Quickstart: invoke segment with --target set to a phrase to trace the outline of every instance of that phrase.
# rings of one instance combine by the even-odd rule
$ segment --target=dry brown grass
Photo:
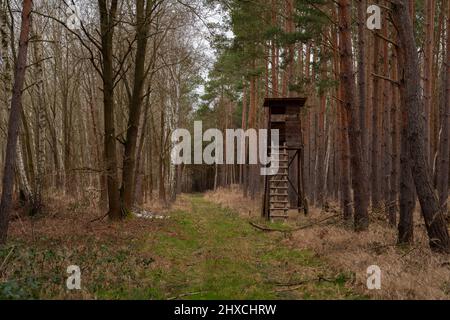
[[[303,249],[312,250],[328,263],[331,268],[341,272],[352,272],[355,276],[354,289],[361,294],[374,299],[450,299],[450,256],[435,254],[430,251],[423,221],[417,212],[415,218],[415,245],[410,248],[399,248],[396,244],[397,231],[381,221],[374,219],[368,232],[356,233],[349,228],[340,223],[316,225],[293,233],[292,237],[287,241]],[[235,187],[229,190],[221,189],[214,193],[207,194],[206,198],[238,211],[243,215],[248,215],[249,207],[254,217],[259,215],[258,202],[245,200],[241,192]],[[367,277],[366,270],[370,265],[378,265],[382,271],[382,290],[368,290],[366,284]],[[317,209],[311,208],[311,215],[307,218],[295,216],[289,223],[295,223],[303,225],[324,218],[326,214]]]
[[[236,185],[229,188],[220,188],[214,192],[214,191],[207,192],[205,195],[205,199],[210,201],[232,209],[238,212],[243,216],[248,217],[255,217],[260,215],[260,205],[261,205],[259,196],[252,200],[243,198],[241,189]]]
[[[30,217],[15,211],[10,224],[8,246],[1,249],[0,264],[5,263],[0,273],[0,292],[7,298],[17,298],[24,299],[48,297],[60,299],[91,299],[117,297],[127,294],[131,290],[145,284],[141,275],[147,271],[150,264],[155,265],[159,263],[149,250],[140,250],[143,242],[151,234],[157,234],[172,221],[130,218],[120,223],[111,223],[106,218],[91,222],[105,214],[84,203],[62,195],[55,195],[45,200],[46,206],[42,215]],[[65,291],[66,268],[70,265],[79,265],[82,270],[82,291]]]

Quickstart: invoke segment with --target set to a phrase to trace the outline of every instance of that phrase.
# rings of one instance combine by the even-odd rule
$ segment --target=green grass
[[[189,205],[185,209],[171,212],[171,219],[166,221],[157,231],[134,233],[132,240],[116,243],[113,235],[109,238],[93,239],[89,236],[73,239],[79,246],[73,248],[51,237],[41,239],[33,245],[20,243],[20,238],[14,242],[15,252],[10,261],[7,275],[0,284],[0,299],[80,298],[80,293],[65,291],[65,268],[72,261],[78,261],[80,265],[89,266],[82,274],[83,298],[114,299],[168,299],[172,298],[193,299],[360,299],[346,286],[352,275],[334,274],[327,265],[311,251],[292,248],[282,233],[264,233],[252,227],[247,221],[231,210],[208,202],[198,195],[185,198]],[[0,263],[5,258],[11,247],[0,248]],[[297,283],[302,285],[290,287],[282,286]]]
[[[276,292],[279,287],[278,282],[285,284],[305,280],[301,277],[317,277],[330,272],[327,266],[310,251],[286,247],[283,234],[271,235],[256,230],[234,212],[210,203],[197,196],[189,197],[192,210],[174,212],[175,223],[171,234],[160,234],[156,242],[150,241],[148,249],[169,260],[169,267],[150,277],[154,277],[153,298],[183,297],[185,299],[274,299],[353,298],[352,293],[345,286],[348,279],[339,274],[336,281],[312,281],[300,289],[280,293]]]

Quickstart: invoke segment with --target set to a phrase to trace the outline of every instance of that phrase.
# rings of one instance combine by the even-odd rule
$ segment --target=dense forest
[[[186,194],[211,192],[220,193],[229,188],[237,189],[241,199],[260,206],[265,187],[259,164],[175,164],[171,161],[172,133],[180,127],[194,132],[194,122],[202,121],[204,129],[267,129],[267,114],[263,105],[266,98],[306,97],[306,105],[301,109],[302,169],[305,199],[311,211],[337,212],[340,222],[357,237],[381,222],[396,233],[395,245],[415,248],[417,223],[423,227],[431,250],[436,253],[450,253],[449,223],[450,121],[450,0],[250,0],[100,0],[96,1],[22,0],[0,0],[0,115],[1,167],[0,243],[7,246],[9,226],[25,219],[48,219],[56,198],[86,205],[98,224],[127,224],[131,217],[156,204],[168,212]]]

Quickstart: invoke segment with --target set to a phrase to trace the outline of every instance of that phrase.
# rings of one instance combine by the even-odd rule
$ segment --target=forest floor
[[[419,207],[416,208],[414,219],[415,225],[414,231],[415,243],[410,247],[398,247],[397,242],[397,230],[387,225],[384,213],[370,212],[371,223],[369,231],[355,234],[351,226],[346,226],[343,222],[338,211],[338,206],[331,203],[327,211],[311,208],[308,218],[296,212],[290,212],[291,219],[284,228],[289,229],[301,229],[289,234],[289,238],[280,245],[309,251],[332,270],[352,275],[351,288],[354,293],[373,299],[450,299],[450,256],[432,253],[428,245],[428,239]],[[253,220],[260,216],[260,203],[259,198],[254,201],[242,198],[242,191],[237,188],[230,188],[207,193],[205,197],[208,201],[216,203],[240,213],[242,217]],[[367,290],[367,268],[373,265],[379,266],[381,270],[381,290]],[[338,217],[333,218],[337,213]]]
[[[266,233],[256,229],[249,224],[249,219],[240,215],[237,211],[206,200],[203,195],[183,195],[169,211],[163,213],[164,219],[131,218],[121,224],[112,224],[105,220],[92,222],[99,214],[85,204],[68,202],[64,199],[54,199],[45,215],[34,218],[15,216],[10,229],[10,238],[7,246],[0,249],[0,299],[217,299],[360,299],[366,297],[353,291],[354,274],[332,268],[312,250],[297,247],[290,236],[285,233]],[[81,269],[81,290],[70,291],[66,289],[67,269],[71,265],[78,265]]]

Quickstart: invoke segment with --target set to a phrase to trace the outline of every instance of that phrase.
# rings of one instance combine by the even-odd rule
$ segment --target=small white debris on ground
[[[159,215],[155,213],[144,210],[137,210],[135,211],[134,212],[134,216],[138,217],[137,218],[150,219],[161,220],[168,219],[171,217],[169,216]]]

